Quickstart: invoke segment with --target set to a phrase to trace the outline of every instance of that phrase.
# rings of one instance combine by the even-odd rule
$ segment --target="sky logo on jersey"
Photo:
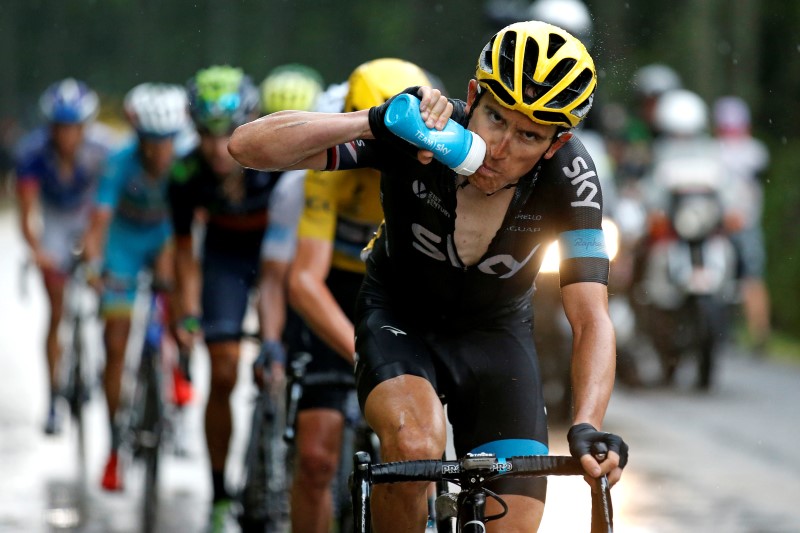
[[[575,194],[582,199],[570,203],[572,207],[589,207],[601,209],[599,202],[593,201],[594,197],[599,193],[598,185],[588,180],[597,176],[594,170],[589,170],[588,163],[581,157],[576,157],[572,162],[572,168],[562,166],[562,170],[567,177],[571,179],[571,184],[579,186]]]
[[[386,325],[385,325],[380,328],[384,329],[392,333],[396,336],[401,335],[407,335],[405,332],[399,329],[392,326]]]
[[[529,254],[522,262],[518,262],[509,254],[503,254],[492,256],[479,264],[478,269],[485,274],[498,275],[502,279],[510,278],[523,268],[531,259],[541,244],[537,244]],[[504,267],[505,273],[500,273],[497,268],[499,265]]]

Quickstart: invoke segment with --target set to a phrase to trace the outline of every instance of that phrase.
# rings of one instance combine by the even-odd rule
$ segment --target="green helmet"
[[[258,104],[258,92],[250,78],[240,69],[225,65],[226,66],[214,66],[201,70],[187,82],[191,116],[198,130],[216,135],[227,135],[238,126],[252,119]]]
[[[260,87],[261,99],[261,113],[266,114],[289,109],[307,111],[313,109],[316,99],[323,90],[323,81],[321,75],[313,68],[300,64],[288,64],[274,68],[263,81]]]

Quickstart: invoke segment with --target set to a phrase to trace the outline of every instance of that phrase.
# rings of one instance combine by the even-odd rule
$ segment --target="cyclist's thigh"
[[[380,307],[373,307],[362,312],[359,321],[356,325],[356,353],[357,359],[355,373],[359,402],[363,412],[368,395],[382,382],[404,375],[417,376],[429,381],[436,391],[437,385],[436,372],[431,352],[421,337],[395,313],[388,309]]]
[[[86,229],[87,221],[85,210],[78,210],[62,211],[44,206],[43,211],[43,225],[40,240],[40,246],[54,261],[59,272],[63,274],[68,271],[72,261],[72,250],[80,241]]]
[[[483,452],[494,453],[499,457],[548,453],[546,413],[540,382],[538,363],[529,322],[516,319],[492,328],[465,331],[442,341],[442,362],[449,371],[445,392],[448,403],[448,415],[452,424],[456,453],[461,456],[468,452]],[[521,478],[494,483],[491,488],[502,493],[527,495],[544,500],[544,480]]]
[[[259,266],[258,254],[240,255],[222,253],[206,248],[203,258],[202,325],[206,341],[208,343],[238,340],[241,336],[242,323],[248,306],[250,291],[255,282]]]

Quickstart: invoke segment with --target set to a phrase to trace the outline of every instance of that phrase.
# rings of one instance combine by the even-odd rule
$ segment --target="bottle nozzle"
[[[472,142],[469,150],[463,161],[456,167],[452,169],[459,175],[472,175],[479,169],[482,164],[485,157],[486,149],[486,145],[484,140],[480,136],[473,132],[469,131],[472,137]]]

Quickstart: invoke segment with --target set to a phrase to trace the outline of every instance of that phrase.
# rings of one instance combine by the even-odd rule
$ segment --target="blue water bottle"
[[[421,149],[432,151],[435,158],[459,174],[464,175],[474,174],[483,162],[486,150],[485,141],[479,136],[450,119],[443,130],[429,129],[422,119],[419,108],[420,100],[409,94],[400,94],[390,103],[384,118],[384,123],[392,133]]]

